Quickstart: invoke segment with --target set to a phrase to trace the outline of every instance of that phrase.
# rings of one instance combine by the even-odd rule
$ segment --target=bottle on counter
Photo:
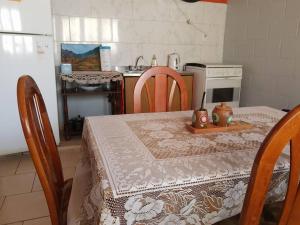
[[[101,67],[101,71],[110,71],[112,70],[111,61],[111,47],[109,46],[102,46],[101,44],[100,49],[100,57]]]
[[[152,67],[157,66],[158,66],[157,59],[156,55],[154,54],[151,61],[151,65]]]

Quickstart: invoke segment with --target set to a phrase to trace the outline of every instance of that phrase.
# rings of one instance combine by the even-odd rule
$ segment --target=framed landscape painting
[[[61,62],[64,63],[68,63],[72,64],[72,70],[75,71],[100,71],[100,54],[99,49],[100,45],[92,44],[62,44],[61,47]]]

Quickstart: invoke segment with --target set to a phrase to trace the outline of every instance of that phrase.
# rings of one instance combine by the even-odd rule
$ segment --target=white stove
[[[242,76],[242,65],[209,64],[193,63],[188,63],[184,66],[186,71],[194,73],[193,90],[193,108],[195,109],[199,108],[201,104],[201,100],[203,92],[206,91],[205,108],[212,108],[221,102],[225,102],[232,107],[239,107],[241,86]]]

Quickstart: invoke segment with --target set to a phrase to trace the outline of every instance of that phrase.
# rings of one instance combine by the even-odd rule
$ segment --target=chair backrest
[[[170,110],[172,103],[176,84],[178,85],[180,93],[180,102],[181,110],[188,110],[188,99],[186,86],[184,81],[180,74],[168,67],[152,67],[143,73],[137,82],[135,86],[134,93],[134,113],[139,113],[142,111],[141,98],[142,91],[144,86],[146,87],[146,91],[149,105],[150,112],[165,112]],[[147,81],[152,77],[155,79],[154,84],[154,105],[151,99],[150,89]],[[173,82],[172,86],[170,90],[170,94],[168,97],[168,77],[172,78]]]
[[[268,189],[272,176],[274,167],[285,146],[290,143],[290,170],[287,194],[286,195],[279,223],[281,225],[289,225],[300,224],[299,218],[300,208],[300,188],[299,184],[300,166],[300,105],[299,105],[280,120],[278,124],[272,129],[262,144],[254,162],[248,187],[240,219],[240,225],[258,225]]]
[[[64,181],[61,163],[51,126],[43,99],[39,89],[34,80],[29,76],[23,76],[19,78],[17,88],[17,93],[19,112],[24,135],[39,178],[44,191],[48,206],[52,223],[52,225],[61,225],[62,215],[61,207],[62,209],[62,196]]]

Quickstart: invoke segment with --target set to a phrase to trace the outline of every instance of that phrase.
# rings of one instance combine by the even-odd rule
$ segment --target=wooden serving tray
[[[226,127],[220,127],[213,124],[214,123],[209,123],[206,128],[195,128],[189,123],[190,124],[186,124],[186,128],[192,133],[197,134],[204,134],[212,132],[221,132],[236,131],[253,128],[253,125],[249,123],[242,121],[234,121],[230,126]]]

